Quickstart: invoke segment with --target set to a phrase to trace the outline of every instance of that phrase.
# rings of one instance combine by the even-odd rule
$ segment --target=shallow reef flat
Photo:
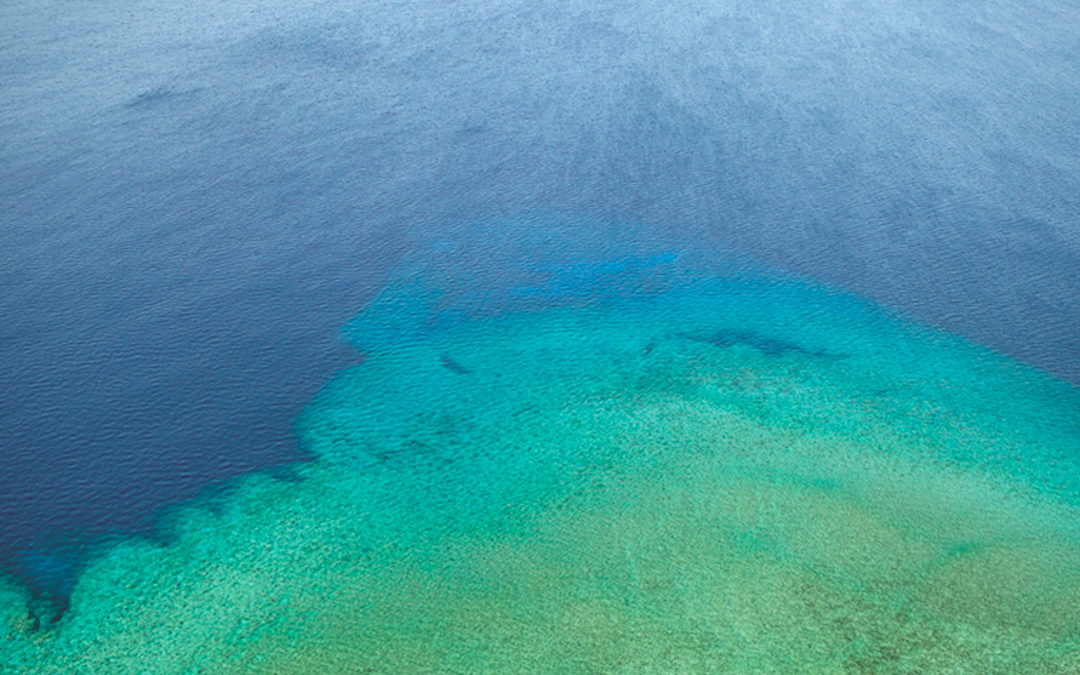
[[[13,584],[0,586],[0,662],[8,671],[37,673],[594,672],[1080,672],[1079,394],[1076,389],[962,340],[910,322],[836,290],[765,273],[696,271],[668,258],[635,274],[631,293],[615,282],[585,293],[576,267],[572,293],[517,289],[493,299],[447,292],[434,277],[415,271],[394,281],[345,331],[367,358],[334,378],[296,421],[299,440],[317,459],[298,468],[299,481],[251,475],[213,503],[193,503],[176,512],[167,544],[131,539],[108,548],[82,573],[66,613],[52,625],[34,628],[30,599]],[[601,275],[623,275],[628,265],[609,266]]]

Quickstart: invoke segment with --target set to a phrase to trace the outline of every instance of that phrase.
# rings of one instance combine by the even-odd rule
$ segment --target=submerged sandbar
[[[651,266],[607,265],[591,293],[576,280],[570,293],[513,290],[498,303],[448,291],[421,269],[401,275],[345,331],[368,355],[362,364],[335,376],[296,423],[300,440],[316,457],[292,483],[257,474],[239,483],[224,504],[190,506],[176,519],[168,546],[132,539],[106,551],[82,574],[64,618],[48,628],[32,629],[26,596],[0,586],[0,663],[25,672],[917,672],[1064,672],[1080,670],[1080,546],[1076,454],[1080,397],[1074,388],[968,343],[904,320],[839,291],[769,274],[692,270],[670,256]],[[632,293],[610,279],[629,269],[636,275]]]

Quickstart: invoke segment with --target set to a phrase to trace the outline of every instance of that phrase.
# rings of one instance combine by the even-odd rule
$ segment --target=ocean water
[[[339,669],[487,671],[918,670],[1075,671],[1077,387],[1080,378],[1080,143],[1076,134],[1080,11],[1070,3],[982,1],[946,7],[931,2],[489,3],[291,2],[14,2],[0,9],[0,612],[0,670],[158,672]]]
[[[503,287],[454,280],[426,251],[422,262],[407,265],[345,330],[368,358],[334,377],[297,420],[297,435],[312,457],[289,482],[257,473],[236,483],[225,497],[186,505],[171,515],[167,545],[128,539],[97,557],[79,577],[68,611],[46,631],[34,630],[23,596],[7,591],[5,660],[32,672],[841,672],[1069,672],[1080,668],[1080,457],[1080,391],[956,337],[916,325],[833,288],[765,273],[744,263],[712,260],[702,269],[675,253],[611,260],[572,260],[549,264],[536,283]]]

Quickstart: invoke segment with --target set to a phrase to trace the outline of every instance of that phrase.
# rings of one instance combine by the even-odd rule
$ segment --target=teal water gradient
[[[78,579],[69,610],[53,627],[36,629],[26,596],[13,586],[0,588],[0,663],[24,672],[860,672],[1068,672],[1080,669],[1080,487],[1077,483],[1080,393],[1068,385],[952,336],[925,328],[840,291],[743,265],[669,253],[606,260],[564,259],[531,268],[517,283],[497,288],[485,277],[425,261],[407,266],[344,332],[367,358],[330,381],[296,423],[301,444],[317,459],[298,468],[299,482],[251,475],[214,503],[196,503],[176,513],[170,545],[128,539],[99,556]]]

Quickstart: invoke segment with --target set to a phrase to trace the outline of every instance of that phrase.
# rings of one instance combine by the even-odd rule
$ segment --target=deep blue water
[[[339,328],[375,294],[397,262],[409,254],[451,246],[463,252],[458,269],[517,270],[550,249],[603,259],[680,247],[731,252],[833,283],[1077,383],[1080,376],[1080,5],[1057,0],[952,2],[882,0],[854,5],[830,2],[504,3],[331,2],[121,2],[16,2],[0,7],[0,478],[0,563],[46,594],[61,597],[89,546],[111,533],[148,532],[158,509],[238,474],[303,459],[290,430],[294,417],[333,372],[363,356],[339,340]]]

